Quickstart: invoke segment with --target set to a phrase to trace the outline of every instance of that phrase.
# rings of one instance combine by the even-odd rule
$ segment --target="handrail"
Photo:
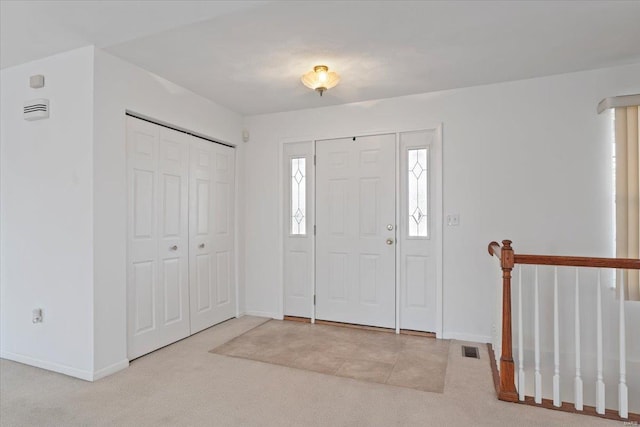
[[[616,258],[605,258],[587,257],[565,256],[536,255],[514,254],[514,264],[521,264],[547,265],[564,266],[587,267],[622,269],[640,269],[640,259]]]
[[[501,259],[501,248],[499,243],[494,241],[492,241],[488,246],[488,251],[491,256],[495,255],[498,259]]]
[[[620,258],[587,257],[569,256],[543,255],[518,254],[513,253],[513,264],[544,265],[581,267],[607,268],[620,269],[633,269],[640,270],[640,259]],[[488,251],[491,256],[495,256],[502,261],[502,255],[503,249],[498,242],[493,241],[488,246]],[[511,244],[512,242],[508,240],[503,241],[504,248],[512,251]]]
[[[500,382],[498,392],[498,399],[506,401],[517,402],[519,398],[515,385],[515,372],[512,351],[511,286],[511,272],[516,264],[526,264],[581,267],[586,267],[640,270],[640,259],[561,256],[515,254],[510,240],[503,240],[501,245],[494,241],[488,244],[488,251],[491,256],[496,256],[500,261],[503,279],[502,302],[502,345],[500,361]]]

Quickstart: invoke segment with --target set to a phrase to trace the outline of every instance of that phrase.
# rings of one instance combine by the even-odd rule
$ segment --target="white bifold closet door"
[[[135,118],[127,117],[128,175],[128,261],[127,272],[128,358],[132,359],[174,342],[205,328],[235,316],[233,207],[234,203],[234,152],[232,148],[205,141],[198,138]]]
[[[189,224],[190,256],[189,254],[191,334],[235,316],[236,310],[235,298],[234,233],[234,152],[232,148],[196,139],[191,146]]]
[[[128,356],[134,358],[185,337],[190,333],[188,274],[188,207],[189,147],[187,135],[146,122],[128,117],[129,196],[128,217],[129,228],[128,257]]]

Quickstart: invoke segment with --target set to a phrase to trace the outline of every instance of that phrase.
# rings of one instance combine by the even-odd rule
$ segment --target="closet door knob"
[[[178,247],[177,245],[174,245],[169,248],[169,249],[173,251],[175,251],[179,248]]]
[[[206,246],[204,245],[206,244],[202,243],[200,245],[199,243],[199,248],[202,249]]]

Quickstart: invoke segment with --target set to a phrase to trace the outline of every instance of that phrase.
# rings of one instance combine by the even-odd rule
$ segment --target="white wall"
[[[125,111],[128,110],[236,145],[241,137],[242,118],[229,110],[100,50],[87,47],[23,65],[2,70],[1,203],[1,356],[89,380],[97,379],[127,366],[126,303],[126,154]],[[22,119],[23,101],[39,97],[50,98],[51,116],[47,121],[27,122]],[[34,74],[45,74],[46,88],[38,90],[29,89],[28,78]],[[31,324],[31,309],[44,308],[44,324]],[[243,157],[240,145],[238,157]]]
[[[126,218],[127,212],[125,112],[127,110],[232,144],[241,144],[242,117],[187,90],[96,48],[95,63],[95,112],[93,170],[94,186],[94,226],[95,336],[95,369],[99,377],[126,366]]]
[[[495,262],[489,258],[485,247],[492,240],[511,238],[517,252],[604,256],[612,256],[611,182],[611,128],[608,116],[596,114],[596,105],[603,97],[640,92],[640,63],[629,66],[351,104],[317,109],[248,117],[244,121],[251,134],[251,141],[245,145],[245,199],[244,222],[247,239],[245,259],[246,311],[277,316],[281,313],[280,289],[282,278],[279,252],[267,249],[280,240],[277,191],[279,144],[282,140],[301,140],[426,127],[437,122],[443,122],[444,213],[460,213],[460,227],[444,227],[443,243],[444,249],[444,336],[490,342],[495,300]]]
[[[93,91],[93,47],[88,47],[2,70],[1,75],[1,227],[0,287],[1,291],[0,349],[2,357],[89,379],[93,370],[93,239],[92,235]],[[22,119],[23,102],[35,98],[49,98],[51,111],[49,119],[29,122]],[[44,73],[46,86],[41,89],[30,89],[29,76]],[[31,315],[33,308],[43,308],[44,323],[32,324]]]

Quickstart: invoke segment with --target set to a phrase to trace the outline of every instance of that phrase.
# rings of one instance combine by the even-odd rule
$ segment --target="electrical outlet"
[[[37,308],[32,310],[32,321],[34,324],[37,323],[42,323],[43,321],[43,311],[41,308]]]
[[[448,215],[447,216],[447,225],[450,226],[458,226],[460,222],[459,214],[450,214]]]

